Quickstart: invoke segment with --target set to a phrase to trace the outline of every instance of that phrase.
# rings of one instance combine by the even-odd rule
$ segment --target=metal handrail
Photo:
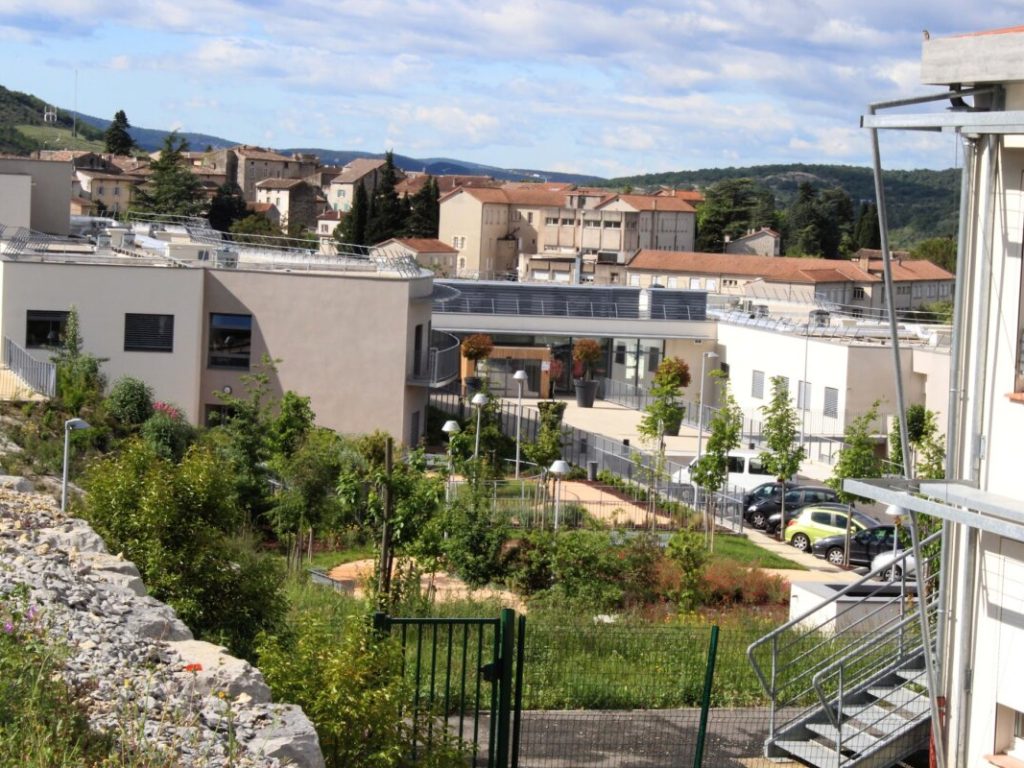
[[[925,611],[926,616],[936,613],[937,600],[927,595],[917,596],[917,609],[905,615],[903,611],[903,602],[908,595],[904,588],[899,595],[879,604],[838,633],[829,634],[824,630],[835,620],[834,616],[823,620],[813,627],[805,628],[807,620],[854,591],[862,589],[867,583],[888,569],[905,563],[911,552],[906,550],[892,561],[871,570],[862,578],[841,588],[826,600],[813,606],[748,646],[747,656],[759,682],[770,698],[769,740],[773,739],[778,729],[776,718],[780,703],[780,676],[785,669],[798,667],[801,671],[786,682],[788,702],[795,703],[812,691],[816,693],[822,708],[829,711],[829,703],[823,695],[820,684],[841,665],[861,657],[882,643],[898,637],[900,656],[903,660],[923,647],[923,638],[918,639],[915,645],[903,646],[904,633],[919,622],[919,611]],[[806,665],[806,660],[816,658],[828,647],[844,636],[854,636],[856,641],[847,645],[838,656],[834,653],[817,664]],[[780,652],[786,648],[795,648],[800,639],[816,635],[821,638],[780,667]],[[877,620],[879,615],[888,610],[898,600],[901,606],[899,620],[886,620],[882,625],[861,633],[860,629]],[[771,670],[765,670],[757,657],[758,650],[770,645]],[[800,633],[793,642],[780,647],[783,636],[799,629]],[[937,542],[942,532],[936,532],[923,541],[921,546]],[[807,715],[815,706],[789,718],[791,723]],[[927,563],[917,563],[918,568],[927,568]],[[875,592],[886,586],[876,583]],[[928,579],[937,579],[939,574],[933,573]],[[809,678],[809,685],[800,681]],[[874,669],[873,677],[879,673]]]
[[[3,338],[3,363],[36,391],[53,398],[56,394],[56,365],[49,362],[38,361],[8,337]]]

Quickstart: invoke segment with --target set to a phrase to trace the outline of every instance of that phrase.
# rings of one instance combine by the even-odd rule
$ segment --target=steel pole
[[[523,382],[517,379],[518,391],[517,413],[516,424],[515,480],[520,479],[521,429],[523,386]]]
[[[61,498],[61,512],[65,513],[69,468],[69,439],[71,428],[69,424],[65,423],[64,428],[63,468],[62,475]]]
[[[474,460],[475,462],[478,458],[480,442],[481,418],[481,414],[482,408],[478,404],[477,409],[477,417],[475,439]]]

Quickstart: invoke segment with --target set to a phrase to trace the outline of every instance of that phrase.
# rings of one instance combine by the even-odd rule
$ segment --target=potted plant
[[[638,426],[638,432],[647,439],[656,439],[661,435],[677,435],[686,409],[679,400],[680,390],[690,385],[691,378],[688,363],[677,357],[666,357],[662,361],[655,373],[651,390],[652,399],[645,410],[645,414]]]
[[[479,360],[488,358],[494,347],[493,339],[488,334],[473,334],[464,338],[461,343],[461,349],[462,355],[473,363],[473,375],[465,378],[465,385],[467,394],[479,391],[481,384],[481,380],[477,373]]]
[[[597,392],[597,382],[593,380],[593,373],[596,365],[603,356],[603,350],[599,342],[594,339],[581,339],[574,344],[572,353],[574,362],[581,368],[580,377],[574,380],[576,392],[577,406],[587,408],[593,407],[594,400]]]

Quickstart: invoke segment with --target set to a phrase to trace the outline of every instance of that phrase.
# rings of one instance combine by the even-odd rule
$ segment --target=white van
[[[738,450],[728,453],[728,476],[726,482],[726,490],[736,488],[746,491],[752,490],[760,484],[775,479],[763,466],[760,457],[761,451]],[[672,483],[691,484],[689,465],[677,471],[671,477]],[[696,458],[690,463],[690,467],[696,462]]]

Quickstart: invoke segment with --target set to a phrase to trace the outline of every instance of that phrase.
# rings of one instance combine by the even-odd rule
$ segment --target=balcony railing
[[[422,386],[435,387],[441,387],[459,377],[461,356],[459,339],[453,335],[442,332],[434,331],[431,338],[432,346],[430,347],[426,364],[418,373],[414,371],[409,378],[409,383]]]

